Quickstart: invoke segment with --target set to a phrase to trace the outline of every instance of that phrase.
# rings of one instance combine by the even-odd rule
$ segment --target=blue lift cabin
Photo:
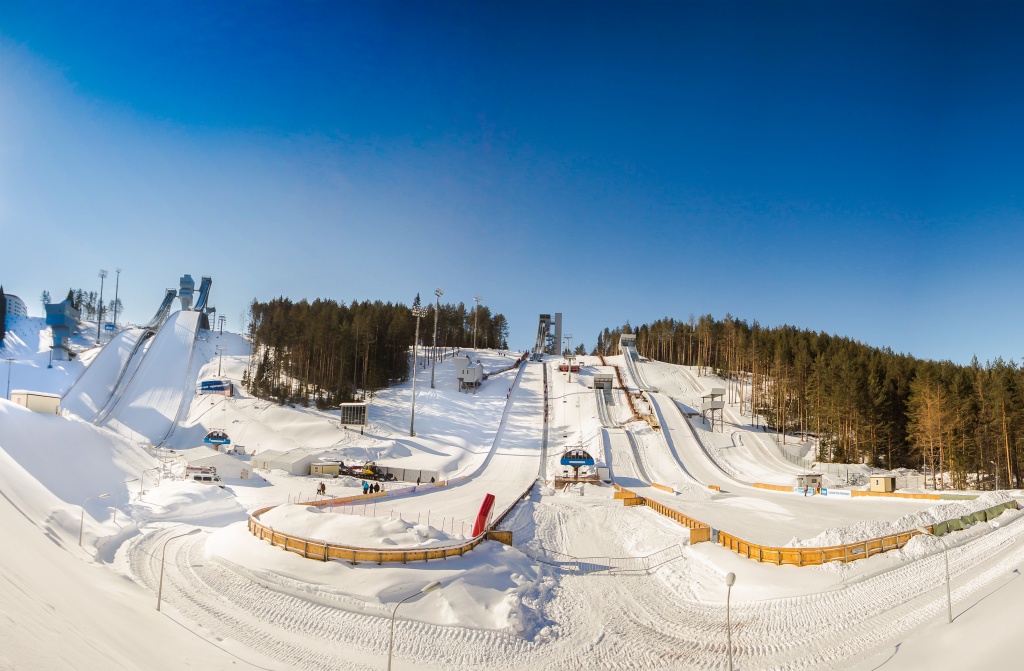
[[[594,458],[584,450],[578,448],[574,448],[564,452],[559,462],[563,466],[572,466],[574,469],[574,479],[578,479],[579,475],[579,468],[582,466],[594,466],[595,462]]]
[[[218,446],[225,445],[230,445],[231,443],[229,436],[224,430],[214,429],[208,433],[204,439],[204,443]]]

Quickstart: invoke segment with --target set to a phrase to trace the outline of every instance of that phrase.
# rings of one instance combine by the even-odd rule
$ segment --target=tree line
[[[766,327],[727,316],[720,321],[707,314],[696,320],[692,314],[687,321],[665,318],[634,328],[629,324],[599,333],[594,354],[616,354],[621,333],[635,333],[638,353],[656,360],[697,367],[700,374],[713,373],[725,379],[728,398],[781,434],[818,439],[820,462],[867,463],[877,467],[923,469],[930,477],[929,485],[941,489],[986,486],[1021,487],[1021,453],[1024,448],[1024,370],[1013,361],[997,360],[980,364],[976,358],[968,365],[919,359],[884,348],[873,347],[845,337],[788,326]]]
[[[294,301],[281,297],[264,302],[253,300],[249,310],[249,335],[253,353],[242,383],[255,395],[282,403],[314,404],[321,408],[333,407],[409,378],[411,349],[417,322],[407,305],[376,301],[353,301],[349,304],[327,299]],[[468,310],[463,304],[441,304],[437,314],[437,343],[439,348],[468,347],[472,346],[474,319],[477,327],[477,346],[507,348],[508,325],[503,314],[493,314],[485,304]],[[429,346],[433,341],[434,310],[432,308],[420,324],[420,344]]]
[[[79,311],[83,319],[90,320],[95,320],[99,318],[100,303],[98,293],[94,291],[88,291],[80,289],[70,289],[65,299],[71,302],[73,308]],[[104,317],[107,321],[112,321],[115,310],[118,315],[123,314],[124,309],[123,300],[112,298],[105,302],[102,309]],[[40,300],[44,305],[51,302],[49,292],[45,290],[40,294]]]

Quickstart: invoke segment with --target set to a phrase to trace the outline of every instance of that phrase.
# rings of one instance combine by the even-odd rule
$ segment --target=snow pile
[[[811,538],[792,540],[783,547],[829,547],[855,543],[899,533],[953,519],[1011,501],[1012,497],[1004,491],[985,493],[974,500],[957,501],[942,503],[922,511],[906,515],[892,522],[867,520],[848,526],[828,529]]]
[[[448,545],[455,541],[465,540],[464,535],[450,534],[426,524],[390,517],[369,517],[331,512],[331,508],[286,504],[268,511],[260,516],[260,521],[278,532],[303,538],[343,545],[366,548],[416,548]]]
[[[217,526],[248,518],[245,510],[230,493],[220,487],[210,484],[205,484],[187,481],[164,481],[159,487],[147,491],[144,497],[144,503],[134,503],[131,507],[132,517],[141,523],[172,520],[179,522]]]

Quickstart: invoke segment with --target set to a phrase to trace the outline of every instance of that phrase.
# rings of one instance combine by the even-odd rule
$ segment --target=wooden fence
[[[614,499],[622,499],[624,506],[632,506],[643,505],[689,529],[690,533],[690,544],[711,541],[711,527],[680,512],[651,499],[639,496],[615,483]],[[653,485],[658,488],[669,491],[674,490],[660,485]]]
[[[915,530],[911,530],[897,534],[846,545],[814,548],[808,547],[787,548],[771,547],[754,544],[722,531],[718,531],[718,544],[756,561],[784,565],[806,566],[823,564],[827,562],[838,561],[846,563],[903,547],[912,537],[921,533]]]
[[[877,492],[858,490],[849,490],[852,497],[879,497],[902,498],[928,500],[941,500],[940,494],[916,493],[894,492]],[[792,493],[794,490],[794,486],[778,485],[754,482],[753,487],[768,490]]]
[[[492,521],[485,532],[466,542],[457,545],[418,549],[377,549],[363,548],[294,536],[276,531],[259,521],[259,517],[277,506],[272,506],[260,509],[251,514],[248,521],[248,530],[255,536],[287,551],[299,554],[305,558],[322,561],[339,560],[352,562],[399,563],[434,560],[463,555],[485,540],[494,540],[508,545],[512,545],[512,532],[495,529],[521,500],[527,497],[536,483],[535,481],[514,501]],[[321,506],[336,503],[342,499],[334,499],[309,503],[308,505]],[[347,499],[360,500],[382,496],[383,492],[375,495],[347,497]]]

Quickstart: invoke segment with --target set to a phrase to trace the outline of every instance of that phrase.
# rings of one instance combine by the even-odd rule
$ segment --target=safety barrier
[[[711,484],[706,485],[710,490],[718,492],[722,492],[720,486]]]
[[[862,497],[866,496],[877,497],[906,498],[912,499],[933,500],[941,500],[941,496],[938,494],[914,493],[890,492],[878,492],[855,490],[851,490],[852,497]]]
[[[691,544],[710,541],[711,537],[711,527],[680,512],[651,499],[639,496],[633,492],[615,484],[616,491],[613,498],[623,500],[624,506],[636,506],[643,505],[689,529]],[[658,487],[662,489],[667,489],[663,486]]]
[[[851,497],[881,497],[900,498],[930,500],[939,500],[942,498],[940,494],[916,493],[896,492],[877,492],[857,490],[841,490],[848,491]],[[778,491],[790,493],[794,492],[794,486],[768,484],[764,483],[753,483],[753,487],[767,490]]]
[[[305,558],[322,561],[339,560],[352,562],[403,563],[441,559],[465,554],[485,540],[493,540],[512,545],[512,531],[499,531],[495,529],[521,500],[527,497],[536,483],[535,480],[526,490],[492,521],[484,532],[471,540],[457,545],[411,550],[362,548],[300,537],[274,531],[271,527],[259,521],[259,516],[277,506],[272,506],[260,509],[251,514],[248,521],[249,532],[261,540],[265,540],[287,551],[299,554]],[[331,504],[332,500],[307,503],[319,507]],[[384,492],[366,498],[382,496]],[[348,498],[365,498],[361,496]]]
[[[771,547],[754,544],[722,531],[718,531],[718,544],[756,561],[781,565],[810,566],[835,561],[848,562],[866,558],[873,555],[901,548],[914,536],[920,533],[916,529],[905,532],[873,539],[858,543],[836,546],[812,548],[787,548]]]
[[[654,488],[671,493],[675,492],[674,488],[656,483],[651,482],[651,486]]]

